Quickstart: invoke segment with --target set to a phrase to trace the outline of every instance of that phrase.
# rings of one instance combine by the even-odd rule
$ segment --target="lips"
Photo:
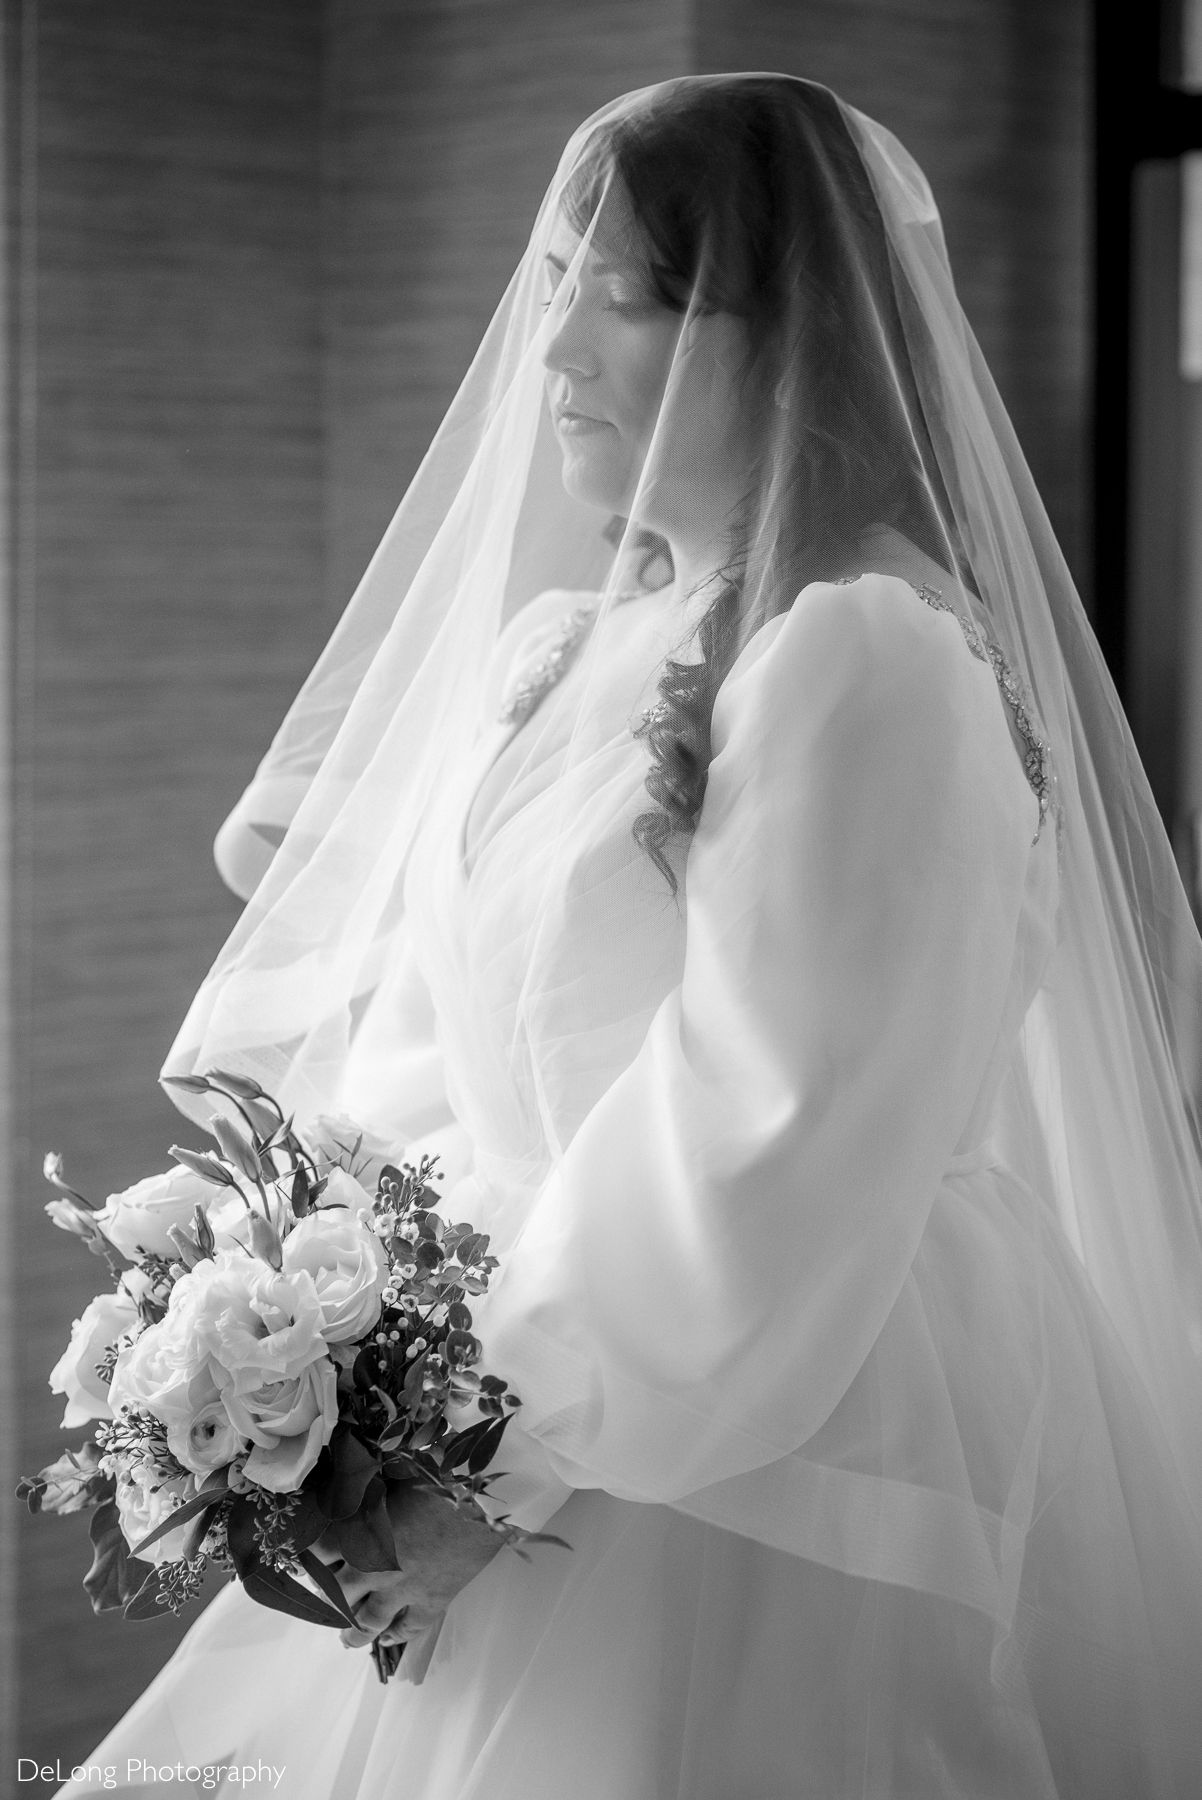
[[[588,435],[611,428],[608,421],[561,404],[554,408],[554,417],[557,430],[564,435]]]

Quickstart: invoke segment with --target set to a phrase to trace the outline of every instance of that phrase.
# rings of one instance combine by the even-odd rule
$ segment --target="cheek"
[[[615,319],[607,331],[601,359],[612,395],[612,415],[621,433],[634,450],[645,451],[657,424],[681,324],[674,314],[658,312],[652,318],[640,320]]]

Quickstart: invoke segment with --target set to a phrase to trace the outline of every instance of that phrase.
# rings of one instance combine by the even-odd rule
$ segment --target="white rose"
[[[378,1238],[357,1215],[348,1210],[322,1208],[300,1221],[283,1245],[283,1268],[285,1275],[307,1271],[313,1282],[322,1311],[322,1332],[328,1345],[352,1342],[370,1331],[381,1315],[381,1296],[389,1275],[388,1259]]]
[[[187,1303],[197,1297],[186,1276],[174,1285],[165,1318],[144,1330],[132,1344],[119,1352],[108,1399],[114,1414],[126,1408],[154,1415],[169,1427],[185,1427],[215,1388],[207,1353],[200,1347],[196,1331],[195,1308]],[[200,1269],[213,1266],[205,1262]]]
[[[183,1467],[202,1477],[228,1464],[247,1446],[230,1421],[208,1357],[196,1368],[180,1357],[164,1321],[145,1332],[139,1344],[149,1337],[150,1343],[140,1356],[129,1353],[114,1376],[114,1406],[130,1405],[136,1411],[153,1414],[166,1428],[168,1447]]]
[[[112,1345],[125,1333],[139,1324],[138,1308],[130,1297],[119,1291],[96,1296],[72,1326],[70,1343],[49,1376],[49,1386],[53,1392],[67,1396],[67,1405],[62,1422],[63,1429],[72,1429],[93,1420],[112,1419],[110,1390],[96,1372],[96,1368]]]
[[[92,1219],[116,1249],[133,1261],[142,1252],[171,1257],[176,1254],[168,1234],[169,1228],[177,1225],[187,1229],[192,1223],[197,1203],[207,1209],[218,1190],[189,1169],[177,1165],[168,1171],[145,1179],[107,1199],[104,1206],[95,1212]]]
[[[142,1539],[161,1525],[165,1519],[195,1492],[196,1484],[191,1478],[170,1478],[159,1475],[150,1464],[140,1464],[124,1470],[118,1475],[115,1495],[120,1525],[132,1552]],[[187,1528],[186,1524],[175,1531],[169,1532],[140,1554],[142,1559],[156,1565],[181,1560]]]
[[[298,1376],[264,1384],[256,1389],[235,1393],[232,1383],[225,1388],[223,1402],[234,1427],[255,1445],[244,1465],[247,1478],[275,1492],[294,1492],[317,1461],[323,1446],[328,1443],[339,1415],[335,1366],[326,1358],[309,1364]]]
[[[167,1434],[169,1447],[179,1462],[195,1474],[203,1477],[228,1465],[246,1450],[247,1443],[234,1426],[216,1384],[212,1384],[210,1391],[196,1397],[198,1402],[190,1418],[169,1423]]]

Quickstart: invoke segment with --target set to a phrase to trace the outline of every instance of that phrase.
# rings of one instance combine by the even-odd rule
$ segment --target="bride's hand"
[[[387,1499],[400,1571],[362,1572],[344,1562],[330,1532],[313,1547],[322,1560],[332,1565],[349,1604],[362,1624],[359,1630],[344,1629],[341,1642],[350,1647],[364,1647],[382,1635],[384,1643],[401,1643],[416,1638],[436,1624],[456,1595],[492,1560],[503,1540],[484,1523],[466,1517],[445,1499],[427,1489],[406,1485],[392,1488]]]

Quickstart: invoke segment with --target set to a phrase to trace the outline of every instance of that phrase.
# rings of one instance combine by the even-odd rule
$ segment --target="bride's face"
[[[563,484],[575,498],[609,512],[634,517],[672,539],[712,535],[738,499],[740,471],[746,468],[738,374],[745,352],[740,321],[720,313],[687,318],[649,295],[636,267],[611,257],[595,239],[572,276],[573,290],[544,354],[548,399],[563,458]],[[580,242],[565,224],[554,238],[545,264],[551,292],[559,288]]]

